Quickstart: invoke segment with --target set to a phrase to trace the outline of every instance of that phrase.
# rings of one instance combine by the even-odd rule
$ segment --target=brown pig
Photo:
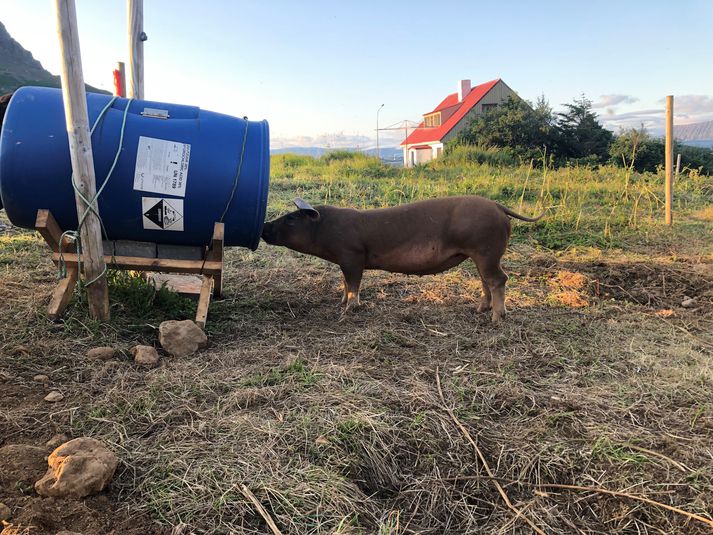
[[[506,312],[504,300],[507,277],[500,264],[511,234],[510,216],[531,223],[539,220],[545,213],[535,218],[524,217],[491,200],[476,196],[462,196],[431,199],[394,207],[368,210],[360,210],[330,206],[313,206],[301,199],[293,200],[298,209],[264,225],[262,237],[268,244],[285,246],[299,252],[316,256],[339,265],[344,275],[344,296],[342,302],[348,308],[359,303],[359,289],[364,269],[374,269],[416,275],[427,275],[443,272],[470,258],[476,265],[482,279],[483,295],[477,312],[492,310],[492,322],[499,322]]]

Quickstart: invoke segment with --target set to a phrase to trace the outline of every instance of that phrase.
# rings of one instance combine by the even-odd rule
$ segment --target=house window
[[[435,114],[429,115],[424,117],[424,126],[427,127],[437,127],[441,125],[441,117],[440,113]]]
[[[489,104],[484,104],[486,103],[482,104],[482,109],[483,113],[486,113],[491,110],[495,109],[495,108],[499,105],[495,103]]]

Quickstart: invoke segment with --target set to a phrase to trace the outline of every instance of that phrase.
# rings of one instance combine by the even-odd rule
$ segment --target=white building
[[[447,96],[434,110],[423,115],[424,121],[400,144],[403,149],[404,167],[410,167],[425,163],[440,156],[443,151],[444,143],[451,140],[477,116],[495,107],[506,100],[510,96],[517,97],[516,93],[510,89],[500,78],[471,88],[471,80],[461,80],[458,84],[458,91]]]

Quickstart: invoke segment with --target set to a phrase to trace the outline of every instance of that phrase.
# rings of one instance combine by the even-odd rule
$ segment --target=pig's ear
[[[300,198],[294,198],[293,202],[299,210],[305,212],[313,219],[319,219],[320,215],[319,211],[313,207],[306,201]]]

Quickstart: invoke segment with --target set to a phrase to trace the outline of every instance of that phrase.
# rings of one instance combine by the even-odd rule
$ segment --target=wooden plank
[[[128,24],[129,67],[128,72],[128,81],[127,86],[129,98],[144,99],[144,50],[143,43],[145,39],[145,35],[143,29],[143,0],[127,0]]]
[[[35,228],[42,236],[53,251],[58,253],[59,249],[59,243],[61,238],[62,232],[59,226],[49,210],[41,209],[37,213]]]
[[[665,150],[665,223],[672,226],[673,220],[672,211],[673,189],[673,107],[674,103],[672,94],[666,97],[666,127]]]
[[[203,278],[197,275],[183,274],[173,274],[148,272],[146,279],[153,283],[157,289],[165,285],[169,289],[183,295],[193,298],[197,298],[200,294],[203,283]]]
[[[210,300],[213,287],[213,276],[204,276],[197,308],[196,318],[195,322],[201,329],[205,328]]]
[[[224,260],[224,223],[220,222],[215,222],[211,248],[207,255],[208,260],[220,262],[221,268],[219,273],[215,274],[214,295],[218,298],[222,296],[223,280],[222,276]]]
[[[213,261],[204,261],[170,259],[146,258],[121,256],[105,256],[104,258],[106,263],[121,269],[141,271],[150,271],[184,273],[201,273],[201,267],[204,274],[213,275],[219,273],[222,268],[222,263]],[[76,253],[65,253],[63,256],[64,261],[69,267],[77,264],[77,257]],[[56,263],[60,261],[59,253],[53,253],[52,260]]]
[[[77,282],[78,272],[76,267],[67,269],[67,276],[61,280],[53,292],[48,308],[48,317],[54,321],[60,318],[71,300]]]
[[[61,81],[72,168],[75,182],[79,191],[75,196],[78,216],[80,221],[88,208],[82,198],[93,199],[96,192],[93,155],[89,127],[85,87],[84,83],[75,4],[75,0],[55,0],[57,25],[62,61]],[[104,275],[105,269],[100,220],[91,210],[80,229],[83,253],[85,278],[93,283],[86,287],[91,317],[105,321],[109,319],[108,285]]]

